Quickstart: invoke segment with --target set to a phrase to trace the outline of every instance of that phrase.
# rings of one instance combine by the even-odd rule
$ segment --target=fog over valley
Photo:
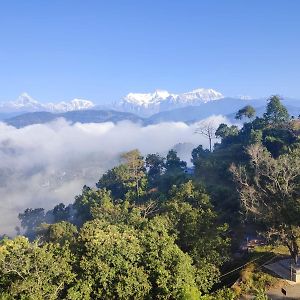
[[[163,155],[177,144],[187,143],[186,147],[175,147],[182,159],[190,159],[190,151],[192,147],[201,144],[207,149],[208,141],[206,137],[194,133],[198,123],[190,125],[180,122],[160,123],[160,124],[144,126],[125,121],[117,123],[93,123],[83,124],[79,123],[71,124],[62,119],[50,123],[33,125],[18,129],[0,122],[0,196],[1,200],[0,207],[0,234],[15,235],[15,227],[18,223],[18,214],[28,207],[33,208],[41,207],[48,209],[61,202],[67,204],[73,202],[75,195],[79,194],[84,184],[93,186],[104,172],[113,166],[119,164],[120,153],[138,148],[143,155],[157,152]],[[201,121],[212,123],[217,128],[220,123],[229,123],[225,117],[218,115]]]

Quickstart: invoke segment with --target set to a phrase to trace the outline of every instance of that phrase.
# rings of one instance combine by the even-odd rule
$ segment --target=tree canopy
[[[264,234],[266,242],[271,245],[278,244],[285,245],[296,262],[299,254],[300,226],[300,127],[298,120],[290,119],[287,111],[278,96],[273,96],[268,100],[265,114],[254,119],[255,111],[250,105],[239,110],[236,115],[237,119],[248,118],[242,126],[220,124],[216,130],[211,123],[197,129],[210,140],[210,149],[205,149],[200,144],[192,150],[190,162],[183,161],[173,148],[164,156],[158,153],[143,155],[136,149],[120,154],[120,164],[102,174],[95,186],[84,186],[81,193],[68,205],[61,203],[47,211],[43,208],[29,208],[18,215],[24,235],[13,238],[2,237],[0,244],[0,299],[132,299],[233,300],[238,298],[240,294],[228,288],[217,289],[227,284],[222,281],[226,268],[235,264],[236,254],[243,240],[238,235],[243,235],[245,224]],[[264,289],[260,289],[257,298],[264,297]],[[212,141],[215,136],[218,140],[213,147]],[[243,258],[249,258],[245,252]]]

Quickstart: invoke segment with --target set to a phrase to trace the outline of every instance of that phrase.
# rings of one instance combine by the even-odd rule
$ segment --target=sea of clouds
[[[150,153],[159,153],[164,155],[178,143],[189,143],[197,146],[201,144],[207,149],[208,141],[206,137],[195,133],[198,124],[189,125],[179,122],[162,123],[154,125],[143,126],[129,122],[111,123],[69,124],[63,118],[52,123],[39,125],[33,125],[18,129],[0,122],[0,234],[16,234],[14,229],[18,222],[18,213],[22,212],[27,208],[34,208],[41,207],[48,209],[61,202],[67,204],[73,202],[74,196],[80,193],[83,185],[93,186],[105,171],[119,163],[119,158],[121,153],[138,148],[144,156]],[[220,123],[230,123],[224,116],[213,116],[201,122],[213,124],[216,129]],[[185,159],[190,157],[190,153],[181,154]]]

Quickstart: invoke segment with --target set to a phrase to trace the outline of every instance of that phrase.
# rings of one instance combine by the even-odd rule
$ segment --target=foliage
[[[253,145],[248,148],[248,153],[250,157],[249,170],[244,166],[238,166],[232,165],[231,170],[238,185],[241,200],[245,213],[254,216],[256,220],[260,220],[266,227],[268,237],[279,239],[288,247],[293,258],[297,261],[299,249],[297,240],[300,235],[299,225],[300,226],[298,215],[300,211],[300,181],[300,171],[299,167],[300,163],[300,147],[287,154],[282,155],[276,159],[272,158],[268,151],[259,145]]]
[[[240,120],[244,117],[246,117],[250,119],[254,117],[256,112],[254,108],[252,106],[248,105],[244,107],[237,112],[235,118]]]
[[[233,290],[228,288],[224,288],[216,292],[213,297],[213,300],[236,300],[238,297]]]
[[[211,123],[200,123],[197,132],[207,137],[210,143],[210,150],[198,146],[191,152],[191,161],[194,166],[194,172],[187,168],[187,163],[181,159],[173,149],[164,157],[158,154],[148,154],[145,159],[137,149],[124,153],[120,157],[120,164],[103,174],[94,188],[84,186],[81,194],[75,197],[75,201],[66,207],[62,202],[47,212],[42,208],[29,208],[19,215],[25,237],[3,238],[0,243],[0,299],[152,299],[227,300],[237,299],[241,293],[251,292],[257,299],[265,299],[265,288],[272,283],[273,278],[260,272],[255,266],[249,265],[241,274],[241,284],[232,288],[222,288],[212,293],[220,278],[222,267],[231,258],[229,233],[238,248],[241,243],[237,236],[239,231],[243,236],[241,216],[246,216],[247,225],[254,225],[268,238],[269,244],[285,244],[296,260],[298,254],[300,231],[299,215],[300,211],[300,176],[299,172],[300,156],[299,121],[290,119],[278,96],[272,96],[268,101],[266,113],[254,119],[255,111],[250,105],[240,109],[235,116],[239,119],[248,118],[241,128],[221,124],[216,130]],[[220,139],[212,148],[212,140],[216,137]]]
[[[254,299],[263,300],[268,299],[265,293],[267,289],[274,285],[277,281],[277,279],[270,275],[261,271],[258,266],[253,263],[251,263],[246,266],[241,272],[241,282],[239,285],[241,289],[242,293],[254,295]]]
[[[24,212],[19,214],[19,218],[21,222],[21,225],[26,231],[27,236],[30,238],[34,237],[36,228],[42,223],[45,221],[45,212],[43,208],[37,208],[35,209],[27,208]]]
[[[221,123],[217,129],[215,133],[215,135],[216,137],[224,139],[231,136],[234,136],[238,135],[239,131],[237,126],[233,125],[229,127],[227,124]]]
[[[57,299],[62,297],[64,289],[74,280],[75,275],[72,271],[71,265],[73,258],[67,247],[61,247],[57,244],[47,244],[40,246],[37,241],[31,244],[25,237],[18,237],[13,240],[5,240],[0,247],[0,292],[6,292],[15,299]]]
[[[77,229],[74,225],[70,223],[65,221],[61,221],[61,222],[50,224],[43,223],[38,227],[37,232],[38,236],[42,236],[41,237],[44,242],[58,243],[62,245],[66,244],[67,242],[71,243],[75,242],[75,240],[77,233]]]
[[[94,299],[140,299],[149,293],[150,287],[147,274],[143,266],[141,266],[141,256],[143,251],[136,233],[133,229],[125,225],[111,225],[98,219],[85,223],[80,232],[78,241],[79,251],[79,255],[80,279],[70,291],[69,295],[80,292],[81,285],[89,287],[88,294],[89,298]]]
[[[156,187],[159,185],[159,181],[165,170],[165,158],[162,157],[158,154],[150,154],[146,156],[145,163],[146,167],[148,170],[147,174],[148,176],[148,180],[151,187]]]
[[[265,120],[270,124],[275,124],[279,125],[289,120],[289,115],[287,110],[281,103],[281,99],[279,96],[275,95],[270,97],[268,101],[266,113],[264,115]]]

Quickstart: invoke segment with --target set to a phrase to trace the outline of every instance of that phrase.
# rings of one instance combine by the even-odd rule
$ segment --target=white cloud
[[[118,163],[120,153],[137,148],[145,155],[149,153],[160,153],[164,154],[177,143],[191,143],[196,146],[200,144],[207,148],[208,142],[205,137],[195,134],[196,124],[190,126],[180,122],[175,123],[163,123],[144,127],[129,122],[90,124],[77,123],[72,125],[62,119],[52,123],[41,125],[32,125],[19,129],[0,123],[0,233],[14,234],[14,227],[18,224],[16,215],[28,207],[43,207],[48,210],[59,202],[72,203],[75,195],[79,193],[84,184],[93,185],[105,171]],[[223,116],[214,116],[209,119],[218,124],[224,122],[229,123]]]

